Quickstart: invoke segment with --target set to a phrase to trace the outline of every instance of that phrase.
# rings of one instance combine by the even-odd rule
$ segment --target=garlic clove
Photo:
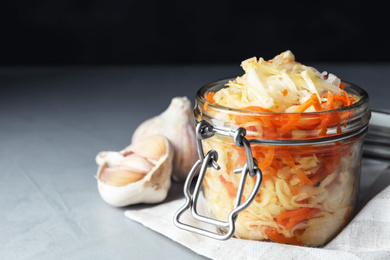
[[[98,154],[100,164],[98,170],[97,175],[98,189],[101,196],[104,201],[113,206],[119,207],[141,203],[157,203],[163,201],[166,197],[171,184],[172,161],[173,157],[173,149],[168,139],[163,136],[153,136],[145,138],[149,141],[139,140],[148,145],[142,146],[137,142],[118,152],[107,152]],[[145,150],[155,149],[152,145],[154,142],[156,149],[161,152],[154,152],[154,154],[161,154],[154,159],[156,163],[152,169],[147,174],[136,173],[121,165],[127,156],[133,154],[141,156],[138,152],[142,154],[149,154]],[[111,161],[108,159],[119,158],[118,154],[122,156],[122,160],[115,160]],[[131,151],[134,145],[136,152]],[[126,184],[129,180],[131,183]],[[150,159],[146,157],[145,160]]]
[[[159,134],[163,135],[164,130],[163,132],[162,126],[165,125],[160,116],[155,116],[151,118],[146,120],[139,125],[134,132],[132,136],[131,141],[133,143],[138,141],[142,139],[144,139],[144,137]]]
[[[195,163],[198,159],[198,153],[196,149],[196,139],[195,132],[192,131],[193,127],[189,125],[184,125],[181,133],[177,135],[176,140],[174,144],[174,151],[180,154],[175,157],[173,163],[173,168],[177,170],[174,172],[173,179],[176,181],[184,181]]]
[[[165,140],[159,135],[155,135],[153,136],[148,136],[148,138],[146,138],[138,140],[131,145],[129,146],[128,150],[145,158],[146,158],[157,161],[160,157],[166,153],[167,148],[165,144]]]
[[[146,176],[146,174],[137,172],[135,172],[127,168],[118,166],[113,166],[115,167],[108,167],[104,168],[100,174],[100,180],[106,184],[108,185],[117,186],[123,186],[140,180]]]
[[[126,156],[120,161],[118,165],[126,168],[131,171],[139,173],[143,173],[145,174],[151,171],[154,166],[154,164],[145,158],[133,153]]]
[[[99,152],[95,159],[97,164],[100,165],[107,163],[110,165],[115,165],[122,161],[124,156],[120,153],[111,151],[102,151],[104,152]]]
[[[179,181],[185,180],[194,163],[198,160],[198,155],[196,145],[195,124],[195,120],[193,115],[191,103],[189,99],[185,97],[175,97],[172,100],[168,108],[162,113],[143,122],[135,131],[132,137],[132,143],[137,142],[145,137],[157,134],[162,135],[168,138],[174,148],[173,169],[172,176],[174,180]]]

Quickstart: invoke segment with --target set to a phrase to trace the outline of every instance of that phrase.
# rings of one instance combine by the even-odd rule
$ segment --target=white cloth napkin
[[[219,241],[179,229],[173,223],[173,218],[176,211],[185,204],[184,197],[154,206],[126,210],[125,215],[129,218],[142,224],[147,227],[160,233],[202,255],[212,259],[333,259],[390,259],[390,167],[381,174],[367,191],[361,210],[341,233],[323,248],[312,248],[281,244],[270,242],[252,241],[232,238],[226,241]],[[184,214],[181,220],[187,224],[200,226],[198,222]]]

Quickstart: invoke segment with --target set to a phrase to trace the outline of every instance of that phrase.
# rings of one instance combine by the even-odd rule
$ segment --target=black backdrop
[[[380,5],[371,1],[342,0],[336,1],[210,1],[202,3],[198,1],[147,1],[123,0],[111,1],[93,0],[10,0],[2,2],[0,10],[1,35],[0,50],[0,65],[65,64],[143,64],[236,63],[253,56],[271,58],[276,54],[288,49],[292,50],[300,61],[339,62],[381,62],[390,61],[387,6]]]

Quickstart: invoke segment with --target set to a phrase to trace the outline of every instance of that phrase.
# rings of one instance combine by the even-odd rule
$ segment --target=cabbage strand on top
[[[235,108],[244,108],[250,106],[260,107],[275,112],[303,112],[295,110],[301,105],[306,102],[311,98],[317,98],[323,109],[328,98],[329,90],[332,94],[343,95],[354,102],[353,97],[347,95],[343,90],[344,85],[334,74],[320,73],[315,69],[311,67],[303,65],[295,61],[295,57],[291,51],[286,51],[266,62],[262,57],[258,60],[254,57],[243,61],[241,65],[245,72],[243,76],[237,77],[235,81],[231,81],[226,85],[230,86],[219,91],[213,96],[215,103],[224,106]],[[319,111],[313,104],[304,111],[306,112]],[[344,106],[346,102],[339,101],[334,103],[334,108]]]

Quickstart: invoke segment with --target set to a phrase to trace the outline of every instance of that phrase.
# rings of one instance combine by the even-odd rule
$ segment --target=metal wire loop
[[[245,128],[240,127],[240,128],[237,129],[234,135],[234,140],[233,138],[234,143],[237,147],[241,147],[244,146],[243,141],[244,136],[245,138],[246,132]]]
[[[198,199],[201,192],[201,186],[205,177],[206,169],[212,160],[215,159],[211,158],[217,154],[215,150],[210,150],[205,157],[203,163],[199,160],[197,161],[191,170],[184,184],[184,193],[186,200],[185,204],[175,213],[174,220],[174,224],[179,228],[219,240],[225,240],[231,238],[235,231],[235,222],[239,213],[247,208],[255,198],[262,182],[262,172],[256,167],[255,172],[256,177],[254,186],[249,196],[243,202],[243,194],[245,182],[249,171],[247,162],[241,169],[241,175],[233,210],[230,213],[226,222],[199,214],[197,209]],[[181,220],[181,216],[186,211],[190,211],[193,218],[200,222],[213,225],[222,232],[213,232],[209,230],[187,224]],[[199,170],[199,174],[194,191],[191,195],[190,187],[195,175]]]
[[[205,158],[205,157],[202,145],[202,140],[212,137],[215,133],[213,126],[206,121],[203,120],[197,124],[196,131],[196,141],[198,156],[201,162],[203,162]],[[220,167],[217,163],[218,158],[218,154],[216,152],[212,154],[210,162],[208,164],[208,168],[212,166],[215,170],[219,170],[221,168]]]
[[[255,165],[254,161],[257,160],[253,158],[253,156],[250,144],[248,140],[244,137],[241,137],[241,141],[245,149],[247,160],[248,168],[250,176],[252,176],[252,178],[255,174],[255,169],[254,171]]]
[[[196,141],[199,158],[191,170],[184,185],[184,194],[186,198],[186,204],[176,212],[174,219],[175,225],[183,229],[217,239],[222,240],[228,239],[234,234],[237,215],[251,204],[259,190],[262,180],[262,175],[261,171],[257,166],[258,164],[252,153],[250,143],[245,137],[247,131],[243,128],[239,128],[234,131],[212,126],[211,124],[203,120],[197,124],[196,131]],[[240,183],[238,187],[233,210],[229,213],[228,221],[224,222],[201,215],[197,211],[197,204],[198,198],[201,192],[201,187],[206,174],[206,169],[212,167],[218,171],[221,167],[217,164],[218,154],[216,150],[211,150],[205,155],[203,150],[202,141],[215,135],[216,134],[226,136],[233,137],[234,143],[237,147],[244,147],[247,159],[243,167],[234,170],[234,173],[241,174]],[[222,234],[212,232],[183,223],[180,219],[181,215],[189,209],[193,217],[198,221],[213,225],[220,228],[227,230]],[[246,179],[248,174],[252,177],[256,176],[255,185],[249,197],[242,203],[243,193]],[[193,194],[190,193],[191,182],[198,171],[198,177]]]
[[[220,166],[216,163],[218,159],[218,153],[214,150],[209,151],[212,152],[210,156],[211,157],[209,163],[208,161],[207,166],[208,168],[212,167],[217,170],[221,169],[220,168]]]
[[[215,133],[215,131],[213,131],[213,126],[209,123],[208,122],[203,120],[197,124],[196,130],[196,134],[197,138],[202,140],[205,139],[212,137]]]

